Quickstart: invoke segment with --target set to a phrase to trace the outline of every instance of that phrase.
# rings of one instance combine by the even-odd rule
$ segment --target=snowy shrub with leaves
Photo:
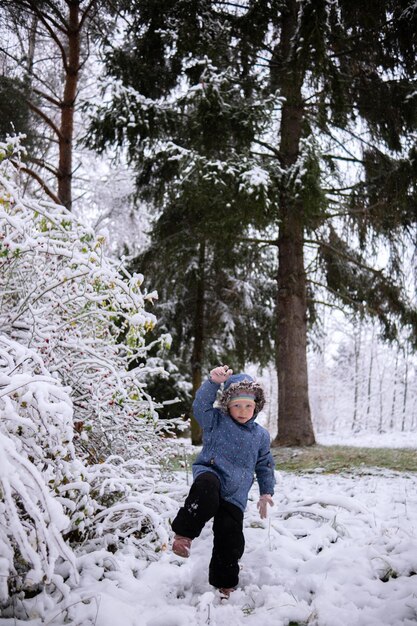
[[[83,226],[64,208],[50,203],[22,197],[10,177],[7,153],[3,147],[3,160],[0,166],[1,203],[0,258],[3,287],[1,297],[0,327],[6,334],[39,352],[50,373],[59,377],[63,384],[71,387],[75,414],[81,442],[88,432],[88,455],[95,461],[103,460],[110,452],[137,457],[143,446],[149,444],[149,432],[153,430],[154,413],[151,401],[144,389],[144,379],[150,372],[143,364],[146,360],[145,333],[155,325],[154,316],[145,310],[145,302],[155,299],[156,293],[143,294],[141,290],[142,276],[138,274],[130,275],[121,264],[103,254],[104,239]],[[169,337],[161,337],[158,342],[169,341]]]
[[[72,444],[72,403],[69,396],[54,378],[48,374],[42,361],[34,352],[1,334],[0,342],[0,552],[2,556],[0,574],[0,603],[6,603],[8,596],[8,582],[12,590],[33,586],[41,582],[53,580],[55,562],[58,556],[69,562],[75,570],[75,559],[71,549],[65,543],[62,533],[70,527],[70,521],[58,499],[54,496],[60,485],[74,479],[69,469],[68,459],[74,459],[74,450]]]
[[[65,208],[23,195],[19,185],[19,172],[10,161],[16,158],[18,144],[0,144],[0,329],[0,458],[1,468],[0,491],[0,602],[7,604],[8,592],[51,581],[57,559],[77,567],[76,553],[82,540],[84,552],[110,546],[117,551],[121,541],[128,541],[144,555],[154,553],[168,540],[163,518],[164,496],[155,494],[160,460],[166,446],[162,441],[153,404],[145,389],[145,379],[158,367],[153,358],[151,368],[147,363],[146,331],[154,327],[155,317],[144,308],[157,294],[141,291],[142,276],[129,274],[122,265],[104,255],[102,238],[83,226]],[[164,335],[157,342],[168,343],[169,337]]]

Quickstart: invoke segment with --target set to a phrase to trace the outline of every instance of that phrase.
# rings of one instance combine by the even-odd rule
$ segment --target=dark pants
[[[172,528],[175,533],[192,539],[199,536],[206,522],[213,518],[213,529],[214,539],[212,556],[209,567],[209,583],[218,588],[232,588],[238,584],[239,567],[238,562],[244,552],[243,519],[243,512],[236,506],[220,498],[220,481],[211,471],[198,476],[191,487],[188,497],[172,523]]]

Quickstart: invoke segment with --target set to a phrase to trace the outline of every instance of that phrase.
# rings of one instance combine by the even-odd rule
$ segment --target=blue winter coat
[[[274,461],[270,451],[270,438],[267,430],[255,422],[255,417],[244,424],[239,424],[229,415],[213,407],[220,385],[209,380],[203,383],[197,392],[193,406],[194,415],[203,430],[203,447],[201,451],[193,465],[193,479],[204,472],[210,471],[219,477],[221,487],[220,494],[223,499],[237,506],[244,512],[247,504],[248,493],[253,483],[255,473],[259,486],[260,494],[273,494],[275,481],[274,472]]]

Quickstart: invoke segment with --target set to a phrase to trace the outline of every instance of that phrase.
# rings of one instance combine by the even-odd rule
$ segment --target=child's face
[[[243,424],[249,421],[253,417],[255,409],[255,402],[250,400],[237,400],[231,402],[228,406],[229,412],[232,418],[238,422]]]

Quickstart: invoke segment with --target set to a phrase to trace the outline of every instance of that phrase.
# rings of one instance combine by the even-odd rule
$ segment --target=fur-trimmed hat
[[[219,400],[219,407],[224,413],[228,413],[228,405],[232,399],[234,397],[243,393],[246,393],[254,397],[255,403],[254,417],[263,409],[265,402],[265,397],[263,389],[252,377],[247,374],[237,374],[232,376],[225,382],[223,392]]]

